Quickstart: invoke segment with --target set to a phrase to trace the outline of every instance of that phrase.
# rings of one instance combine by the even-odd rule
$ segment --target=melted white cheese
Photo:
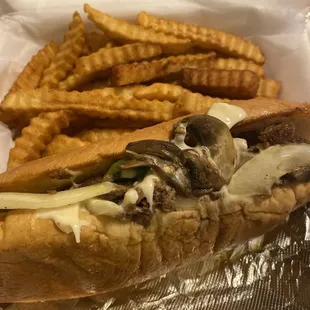
[[[153,198],[155,182],[158,181],[160,181],[158,177],[150,174],[151,175],[147,175],[142,182],[137,184],[136,187],[140,188],[142,191],[149,205],[151,210],[152,210],[153,204]]]
[[[36,213],[39,218],[49,219],[53,220],[59,229],[68,234],[73,232],[77,243],[80,243],[80,227],[86,224],[79,219],[79,211],[82,209],[87,211],[95,216],[104,215],[115,217],[122,215],[127,205],[134,205],[139,200],[139,196],[135,188],[127,190],[121,205],[119,205],[113,202],[96,198],[91,198],[83,201],[83,202],[56,208],[42,209],[36,210]],[[141,189],[152,211],[154,190],[155,182],[160,179],[154,175],[147,175],[142,182],[135,185]],[[106,186],[111,190],[114,188],[111,183]]]
[[[306,229],[305,240],[308,241],[310,240],[310,218],[308,214],[306,217]]]
[[[245,139],[239,138],[234,138],[234,141],[236,149],[238,149],[238,152],[241,153],[247,151],[248,147],[247,141]]]
[[[235,171],[237,170],[248,161],[256,155],[256,154],[248,152],[248,148],[247,141],[244,139],[238,138],[234,138],[234,143],[236,152]]]
[[[132,189],[130,189],[126,192],[122,203],[121,206],[125,208],[126,206],[131,205],[135,205],[139,198],[139,196],[137,192],[133,187]]]
[[[220,120],[226,124],[229,128],[231,128],[237,123],[243,120],[247,117],[247,113],[241,108],[230,104],[224,103],[214,103],[209,110],[207,114],[216,118]]]
[[[36,213],[39,218],[46,219],[50,219],[54,221],[58,228],[67,234],[73,232],[75,237],[76,242],[79,243],[80,241],[80,229],[83,224],[84,223],[80,221],[79,216],[80,204],[73,204],[71,205],[59,208],[45,209],[40,209],[36,210]]]
[[[96,216],[101,215],[106,215],[111,217],[115,217],[119,216],[123,214],[124,210],[122,207],[115,203],[111,201],[94,198],[85,202],[85,206],[88,211],[92,214]]]
[[[177,132],[175,132],[175,136],[173,140],[170,141],[175,144],[177,146],[182,150],[189,149],[191,149],[191,147],[185,144],[186,130],[186,128],[187,124],[179,123],[181,124],[178,124]]]

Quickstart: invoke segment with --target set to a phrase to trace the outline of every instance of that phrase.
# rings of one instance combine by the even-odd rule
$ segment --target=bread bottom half
[[[68,235],[60,231],[51,220],[38,219],[34,211],[11,211],[0,214],[0,302],[30,302],[74,298],[98,294],[141,282],[165,273],[173,269],[198,260],[265,233],[283,222],[291,211],[310,200],[310,183],[301,183],[274,188],[270,197],[257,197],[250,203],[243,200],[222,198],[212,202],[208,196],[201,197],[196,207],[183,208],[177,211],[165,213],[157,210],[149,226],[145,228],[133,222],[124,222],[104,216],[96,217],[82,210],[81,218],[87,221],[88,225],[82,227],[80,243],[76,243],[73,233]]]

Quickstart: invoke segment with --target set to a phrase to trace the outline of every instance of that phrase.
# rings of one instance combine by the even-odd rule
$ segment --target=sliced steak
[[[294,122],[286,122],[288,123],[284,123],[277,125],[272,125],[268,127],[261,132],[259,136],[259,139],[262,143],[264,147],[269,147],[273,145],[282,145],[294,143],[310,143],[310,141],[307,139],[301,136],[297,129],[296,131],[296,126]]]

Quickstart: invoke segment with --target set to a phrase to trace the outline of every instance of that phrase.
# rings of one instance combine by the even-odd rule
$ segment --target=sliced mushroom
[[[182,156],[184,165],[188,168],[193,189],[198,191],[209,190],[219,190],[223,185],[228,183],[234,171],[236,156],[234,141],[226,124],[214,117],[206,115],[192,116],[184,119],[174,127],[174,132],[177,136],[186,126],[186,133],[184,137],[184,141],[188,148],[183,147]]]
[[[181,151],[180,148],[175,145],[174,144],[167,141],[157,140],[144,140],[136,142],[130,143],[129,144],[125,149],[138,154],[144,154],[158,157],[165,160],[169,160],[174,161],[179,155]]]
[[[141,162],[142,165],[150,166],[160,177],[173,187],[181,194],[189,197],[191,193],[191,187],[188,176],[188,172],[182,164],[180,159],[181,151],[179,148],[172,143],[167,141],[151,140],[145,140],[128,144],[126,148],[126,154],[132,158]]]
[[[196,150],[190,149],[184,150],[182,153],[184,160],[185,165],[189,171],[191,184],[193,189],[193,194],[196,196],[201,196],[208,193],[213,190],[219,190],[225,183],[225,182],[217,166],[210,156],[210,154],[207,148],[201,148],[200,153]]]

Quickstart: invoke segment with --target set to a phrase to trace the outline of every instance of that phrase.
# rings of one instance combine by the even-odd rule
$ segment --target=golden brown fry
[[[81,76],[75,73],[72,73],[64,80],[60,82],[59,83],[57,89],[69,91],[77,89],[83,84],[84,84],[88,82],[92,79],[92,76]]]
[[[68,72],[72,71],[78,57],[80,57],[83,51],[85,43],[84,26],[83,21],[81,17],[77,11],[73,15],[73,19],[69,26],[69,29],[65,36],[65,38],[49,67],[44,70],[43,76],[40,82],[40,87],[57,88],[59,82],[63,80],[66,76]]]
[[[40,158],[41,154],[44,150],[47,144],[52,140],[53,136],[58,134],[65,128],[69,127],[70,123],[75,117],[73,113],[65,111],[57,111],[59,112],[46,113],[40,115],[32,119],[29,126],[25,127],[22,131],[22,135],[16,139],[14,148],[11,149],[9,157],[8,166],[9,169],[14,168],[20,165],[33,160]]]
[[[63,81],[58,84],[58,89],[65,90],[75,90],[84,84],[90,82],[98,76],[102,79],[110,74],[108,69],[115,65],[131,61],[150,58],[160,55],[162,51],[160,46],[151,45],[149,44],[138,43],[134,44],[130,44],[119,47],[111,48],[104,48],[95,53],[81,58],[77,61],[75,71]]]
[[[119,44],[114,41],[109,41],[111,42],[108,42],[104,48],[110,48],[120,46],[124,44]]]
[[[21,115],[26,118],[30,118],[43,112],[50,112],[62,110],[66,110],[74,112],[78,114],[97,118],[143,120],[158,122],[168,120],[173,118],[173,103],[166,101],[162,102],[145,100],[138,100],[131,97],[130,91],[123,91],[122,96],[116,96],[112,95],[108,96],[101,94],[105,93],[106,89],[100,90],[96,90],[85,92],[66,92],[58,90],[40,89],[32,91],[12,93],[6,97],[2,104],[2,110]],[[128,93],[129,99],[126,98]]]
[[[180,116],[195,113],[207,113],[212,104],[219,102],[229,103],[231,101],[228,99],[220,98],[205,96],[202,95],[197,93],[185,92],[181,98],[176,103],[175,111],[176,115]]]
[[[113,47],[117,46],[117,43],[103,33],[92,31],[94,32],[87,33],[85,34],[86,40],[86,44],[89,46],[91,53],[94,53],[98,51],[102,48],[109,47]]]
[[[133,84],[144,82],[167,76],[171,74],[180,72],[183,68],[190,67],[206,67],[209,63],[212,58],[217,55],[214,53],[207,53],[205,54],[182,55],[176,56],[172,56],[158,60],[149,61],[145,61],[140,63],[136,63],[119,65],[112,68],[112,83],[118,86]]]
[[[196,91],[206,95],[225,97],[232,99],[250,99],[256,96],[260,80],[259,76],[254,72],[247,70],[207,70],[183,69],[182,84],[186,87],[194,91]]]
[[[85,57],[79,59],[76,64],[75,73],[81,76],[89,75],[99,71],[105,70],[112,67],[116,65],[128,62],[146,59],[158,56],[162,53],[162,49],[159,45],[155,45],[142,43],[135,43],[133,44],[129,44],[119,47],[109,48],[105,48],[101,49],[97,52]]]
[[[79,87],[78,88],[79,91],[88,91],[98,89],[102,89],[111,87],[111,80],[109,79],[103,79],[105,80],[92,81],[83,85],[82,85]]]
[[[10,112],[6,112],[2,110],[0,110],[0,122],[4,123],[5,124],[11,129],[13,129],[23,125],[25,122],[25,121],[17,116]],[[27,119],[26,122],[27,124]]]
[[[257,96],[273,98],[277,98],[279,94],[281,87],[281,82],[270,79],[261,79],[260,82],[259,88],[257,92]]]
[[[235,58],[214,58],[216,59],[211,59],[209,63],[210,65],[209,69],[226,70],[249,70],[254,72],[261,77],[264,77],[265,73],[263,67],[251,61],[242,59],[242,58],[237,59]]]
[[[240,37],[210,28],[203,27],[169,20],[150,15],[145,12],[141,12],[138,16],[138,23],[146,29],[152,29],[157,32],[162,32],[166,34],[173,35],[182,38],[191,40],[191,42],[202,48],[210,50],[215,50],[227,55],[253,60],[255,63],[264,64],[265,58],[259,47],[249,40],[246,40]]]
[[[171,102],[176,102],[180,96],[184,93],[185,89],[184,88],[180,86],[161,83],[155,83],[150,86],[146,87],[136,90],[134,94],[135,98],[140,99],[154,100],[158,100],[162,101],[167,100]]]
[[[127,130],[139,129],[152,126],[158,123],[158,121],[152,121],[144,120],[132,121],[131,119],[117,118],[114,119],[102,118],[101,119],[92,117],[78,116],[76,120],[72,122],[69,129],[64,132],[70,136],[74,136],[80,133],[83,129],[87,130],[91,130],[95,128],[108,130],[115,129]]]
[[[1,107],[3,112],[7,112],[6,107],[13,113],[15,112],[9,107],[16,105],[21,104],[25,101],[33,102],[40,101],[44,101],[48,104],[67,103],[76,103],[80,104],[84,100],[86,104],[95,100],[104,101],[104,98],[109,97],[116,97],[123,98],[126,100],[135,99],[134,93],[139,90],[144,88],[146,86],[138,85],[134,86],[124,87],[108,87],[101,89],[95,89],[91,91],[81,92],[73,91],[75,92],[68,92],[59,90],[43,89],[39,89],[30,91],[22,92],[16,92],[16,96],[9,95],[5,98]],[[28,117],[31,117],[30,108],[29,113]]]
[[[110,119],[91,119],[91,121],[89,125],[90,128],[94,128],[115,129],[123,128],[128,129],[139,129],[155,125],[158,122],[154,121],[140,120],[135,122],[131,120],[117,119],[117,118],[112,120]]]
[[[91,142],[83,141],[81,139],[74,137],[70,137],[66,135],[60,134],[53,138],[49,144],[47,146],[44,152],[43,156],[49,156],[61,153],[67,152],[80,147],[91,144]]]
[[[111,74],[111,70],[107,70],[101,71],[86,75],[80,75],[74,72],[67,76],[67,78],[59,83],[57,89],[70,91],[73,90],[79,90],[81,89],[86,85],[84,84],[88,85],[95,82],[102,82],[103,80],[107,80],[108,78]]]
[[[36,89],[39,85],[39,83],[44,70],[49,66],[56,53],[58,50],[58,46],[55,42],[51,41],[41,49],[36,55],[32,57],[28,64],[24,67],[23,71],[19,74],[13,85],[9,91],[10,92],[21,90]]]
[[[77,136],[81,141],[85,141],[93,143],[95,143],[103,139],[114,139],[125,134],[126,134],[130,133],[134,131],[134,129],[127,129],[129,128],[123,129],[111,129],[95,128],[93,129],[85,130],[78,134]]]
[[[45,68],[47,68],[54,57],[58,49],[58,46],[55,42],[51,41],[41,49],[36,55],[32,57],[28,64],[26,65],[13,84],[8,93],[20,90],[25,90],[34,89],[38,87],[42,75]],[[6,124],[11,128],[15,128],[20,125],[21,125],[25,122],[21,119],[19,119],[10,113],[6,113],[2,111],[0,114],[0,121]]]
[[[81,55],[83,56],[87,56],[92,53],[88,45],[86,44],[85,44]]]
[[[173,85],[177,85],[181,86],[181,82],[178,80],[170,80],[169,83]],[[165,79],[163,79],[163,83],[165,83]]]
[[[167,100],[175,104],[175,115],[180,116],[192,113],[203,112],[207,112],[209,108],[213,103],[218,102],[228,102],[228,99],[213,98],[206,96],[204,96],[198,93],[193,93],[186,89],[180,86],[176,85],[166,84],[160,83],[156,83],[152,85],[138,90],[133,94],[136,98],[152,100],[158,100],[163,101]]]
[[[137,25],[131,24],[125,21],[120,20],[113,17],[107,14],[101,12],[93,8],[88,4],[84,4],[84,11],[88,14],[88,18],[95,23],[97,27],[101,29],[111,37],[117,40],[121,40],[125,42],[141,42],[148,43],[157,44],[162,46],[165,53],[181,53],[187,51],[190,47],[190,40],[177,38],[176,36],[167,35],[163,33],[158,33],[150,29],[145,29]]]

